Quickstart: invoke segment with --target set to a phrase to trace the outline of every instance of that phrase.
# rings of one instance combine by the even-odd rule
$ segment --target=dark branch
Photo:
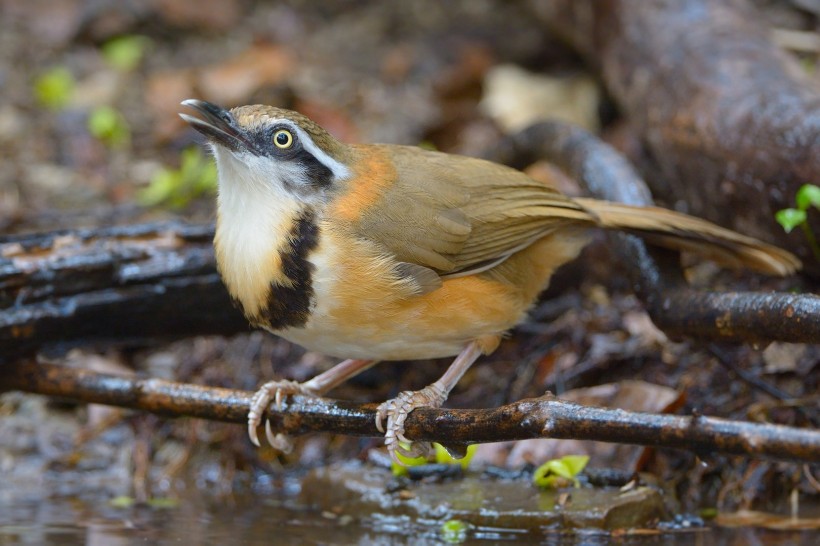
[[[100,344],[144,344],[196,335],[217,334],[226,335],[249,330],[247,322],[233,306],[215,267],[212,243],[214,226],[171,223],[137,225],[91,230],[80,230],[8,237],[0,240],[0,362],[32,354],[39,350],[55,346],[62,348]]]
[[[703,455],[714,452],[779,460],[815,462],[820,459],[820,431],[765,424],[749,423],[699,416],[687,417],[630,412],[622,410],[589,407],[546,397],[521,401],[494,409],[469,410],[417,409],[409,415],[405,428],[408,436],[421,441],[442,441],[459,444],[542,438],[570,438],[684,449]],[[6,368],[0,380],[0,390],[18,390],[61,397],[89,403],[98,403],[143,410],[174,417],[189,416],[234,423],[245,423],[252,392],[196,386],[156,379],[140,380],[54,365],[19,362]],[[375,426],[376,405],[345,402],[296,396],[288,399],[281,412],[270,409],[267,414],[276,430],[292,435],[313,432],[327,432],[363,436],[381,437]]]

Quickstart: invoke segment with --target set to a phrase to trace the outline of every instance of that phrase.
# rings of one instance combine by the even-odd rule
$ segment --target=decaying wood
[[[670,203],[686,203],[687,211],[787,248],[802,257],[809,272],[820,276],[820,264],[813,255],[800,229],[787,236],[774,220],[775,211],[792,206],[797,189],[803,184],[820,181],[820,89],[805,74],[794,58],[773,44],[761,16],[746,0],[562,0],[532,3],[554,33],[564,37],[587,58],[652,154],[652,164],[646,166],[646,178],[655,194]],[[820,233],[820,214],[812,213],[809,219],[814,233]]]
[[[37,350],[54,346],[66,347],[102,343],[141,343],[207,334],[229,334],[249,330],[246,320],[234,308],[216,271],[212,247],[213,227],[174,223],[139,225],[91,230],[66,231],[6,238],[0,244],[0,361],[32,353]]]
[[[548,397],[524,400],[494,409],[462,410],[421,408],[414,411],[407,417],[406,430],[408,437],[421,441],[442,441],[448,444],[464,444],[536,438],[580,439],[685,449],[702,455],[719,453],[780,460],[816,462],[820,459],[820,431],[776,425],[741,422],[702,416],[658,415],[584,406]],[[12,389],[83,401],[143,410],[169,416],[188,416],[245,424],[252,392],[220,388],[211,388],[156,379],[141,380],[28,361],[19,361],[5,368],[0,378],[0,391]],[[269,408],[267,416],[276,430],[291,435],[313,432],[328,432],[352,435],[377,437],[381,436],[375,426],[376,405],[294,396],[286,401],[281,411]]]

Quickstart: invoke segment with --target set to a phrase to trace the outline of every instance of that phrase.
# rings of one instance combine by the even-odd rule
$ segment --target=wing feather
[[[356,227],[359,236],[373,240],[393,254],[399,261],[418,264],[445,275],[499,263],[513,253],[527,246],[546,233],[569,223],[595,223],[594,218],[585,209],[552,188],[530,178],[522,172],[480,159],[450,155],[404,146],[376,146],[376,150],[389,155],[397,174],[378,200],[362,214]]]

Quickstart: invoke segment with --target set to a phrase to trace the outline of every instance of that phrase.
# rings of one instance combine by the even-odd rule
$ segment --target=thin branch
[[[570,438],[684,449],[703,455],[714,452],[779,460],[813,462],[820,460],[820,431],[767,424],[760,424],[697,416],[658,415],[584,406],[547,397],[525,400],[493,409],[417,409],[407,418],[406,431],[409,437],[422,441],[446,440],[450,445],[541,438]],[[7,366],[0,380],[0,390],[18,390],[83,401],[143,410],[174,417],[187,416],[234,423],[245,423],[252,392],[220,388],[205,387],[156,379],[145,380],[115,376],[61,366],[26,361]],[[375,405],[296,396],[288,399],[282,411],[269,410],[267,415],[275,429],[291,435],[312,432],[326,432],[362,436],[381,436],[375,426]]]

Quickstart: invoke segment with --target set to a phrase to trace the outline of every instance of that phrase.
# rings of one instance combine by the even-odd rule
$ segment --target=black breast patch
[[[309,319],[310,309],[314,296],[311,279],[314,267],[307,259],[308,255],[318,244],[318,227],[313,211],[305,210],[298,217],[289,234],[289,244],[279,251],[283,273],[291,282],[291,287],[272,282],[266,308],[261,313],[262,322],[268,327],[274,330],[304,326]]]

